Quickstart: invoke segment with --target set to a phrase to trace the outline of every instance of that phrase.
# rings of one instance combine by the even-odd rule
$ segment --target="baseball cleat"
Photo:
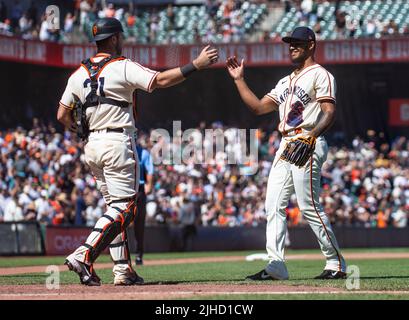
[[[117,286],[125,286],[136,285],[140,285],[144,284],[144,280],[142,277],[138,276],[136,272],[133,269],[125,274],[123,274],[115,276],[114,281],[114,285]]]
[[[269,280],[276,280],[263,269],[259,272],[255,274],[247,276],[245,279],[246,280],[258,281]]]
[[[92,266],[89,266],[73,258],[69,257],[67,257],[64,264],[67,265],[68,269],[71,271],[73,271],[79,275],[80,280],[81,284],[83,284],[89,286],[100,286],[101,284],[101,280],[96,274]]]
[[[346,279],[346,274],[345,272],[329,270],[324,270],[321,274],[315,277],[314,279],[319,279],[323,280],[328,279]]]

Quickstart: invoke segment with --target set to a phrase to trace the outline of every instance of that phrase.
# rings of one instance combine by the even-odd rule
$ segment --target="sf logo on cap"
[[[98,26],[94,25],[92,30],[94,37],[96,35],[97,31],[97,27]]]

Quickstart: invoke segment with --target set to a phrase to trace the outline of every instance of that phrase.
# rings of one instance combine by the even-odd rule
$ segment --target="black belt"
[[[125,131],[121,128],[105,128],[107,129],[92,130],[89,132],[96,132],[106,130],[106,132],[116,132],[121,133]]]

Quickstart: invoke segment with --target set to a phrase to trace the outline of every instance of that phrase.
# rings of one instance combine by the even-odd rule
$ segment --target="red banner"
[[[71,253],[80,246],[84,244],[92,228],[64,227],[57,227],[49,226],[46,230],[46,243],[45,243],[47,255],[67,255]],[[108,252],[108,249],[105,251]]]
[[[392,126],[409,126],[409,99],[390,99],[389,102],[389,125]]]
[[[403,38],[389,39],[363,39],[328,41],[322,41],[317,44],[316,60],[323,65],[336,64],[409,62],[409,38]],[[15,61],[24,63],[73,68],[79,65],[80,61],[95,54],[95,45],[68,45],[20,39],[11,37],[0,36],[0,60]],[[148,45],[129,45],[124,47],[123,55],[136,61],[145,66],[158,69],[163,69],[185,64],[197,56],[203,45],[170,45],[166,46]],[[227,57],[235,54],[239,59],[244,58],[247,66],[265,66],[290,65],[287,52],[289,47],[283,43],[250,43],[248,44],[215,44],[214,47],[218,48],[220,53],[216,67],[223,67]]]

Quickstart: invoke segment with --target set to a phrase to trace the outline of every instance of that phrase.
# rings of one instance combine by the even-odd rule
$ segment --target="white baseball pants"
[[[135,197],[139,183],[139,165],[133,133],[105,132],[96,132],[90,134],[88,142],[85,146],[85,159],[95,177],[98,187],[101,192],[108,207],[107,212],[99,219],[84,245],[80,246],[73,254],[75,259],[89,265],[93,263],[101,252],[109,245],[110,254],[114,263],[114,275],[124,274],[132,266],[127,241],[126,228],[134,218],[136,213],[136,204]]]
[[[287,228],[286,223],[286,210],[290,196],[295,192],[300,210],[311,227],[317,238],[322,252],[326,259],[326,264],[325,269],[346,272],[346,265],[339,248],[337,241],[333,232],[328,218],[319,203],[319,198],[321,186],[321,168],[327,157],[328,147],[324,137],[319,137],[316,141],[316,145],[314,153],[312,157],[303,168],[299,168],[279,158],[287,142],[291,138],[283,138],[271,169],[268,180],[265,205],[267,217],[266,239],[267,237],[266,247],[270,263],[266,268],[267,273],[271,268],[271,273],[276,270],[278,265],[284,265],[285,259],[284,251]]]

